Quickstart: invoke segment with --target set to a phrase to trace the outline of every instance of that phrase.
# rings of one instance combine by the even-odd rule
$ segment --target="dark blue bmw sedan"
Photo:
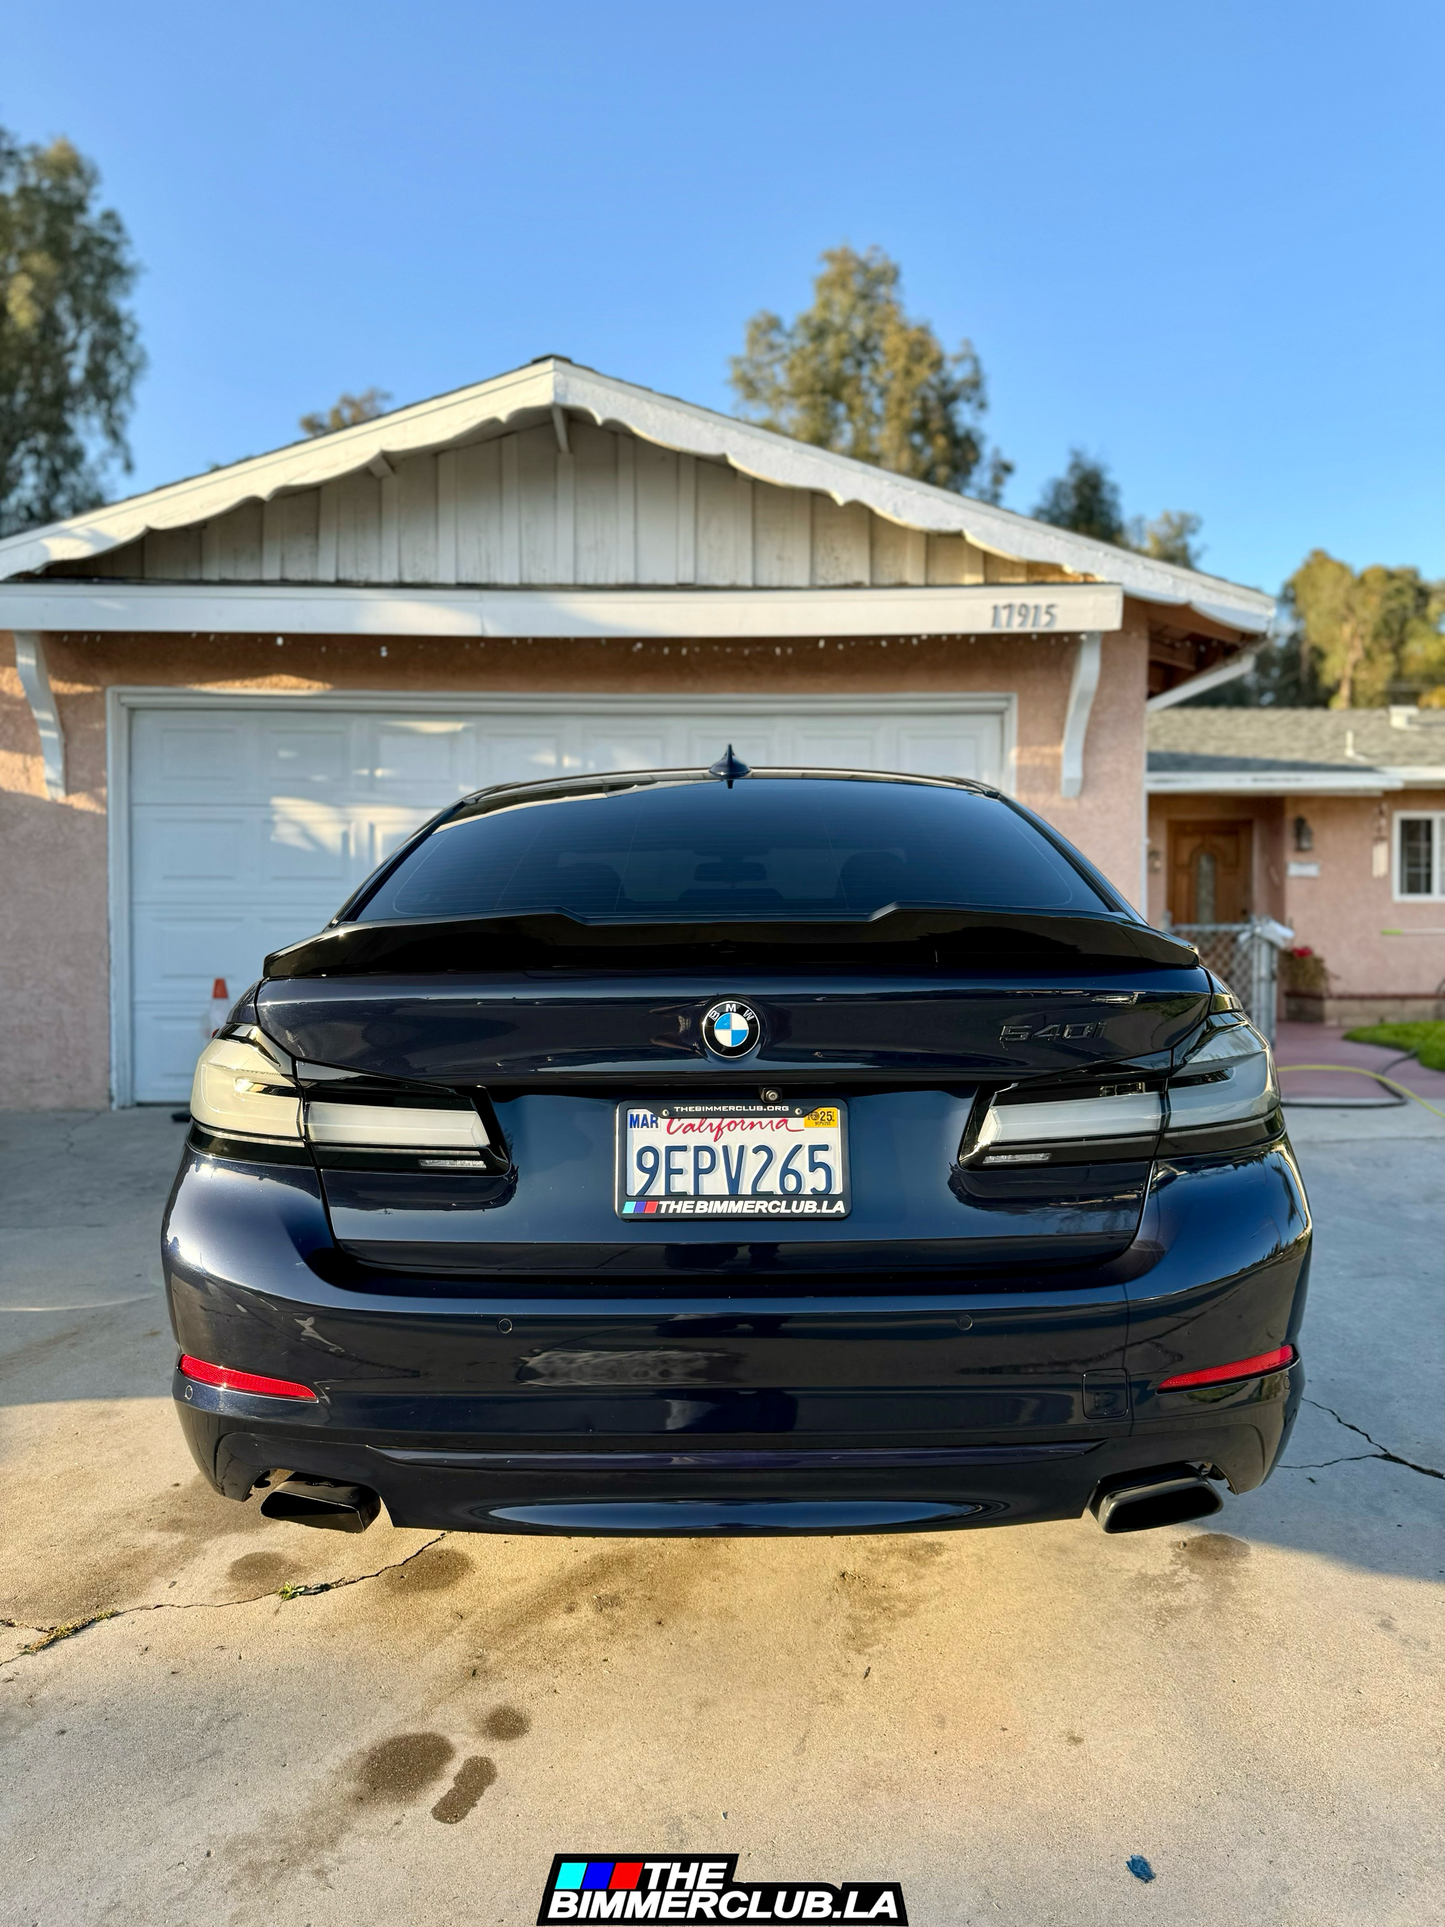
[[[1267,1046],[1190,946],[1145,924],[1076,850],[1007,796],[970,782],[804,769],[749,770],[729,753],[713,767],[489,788],[444,811],[373,876],[319,935],[274,954],[197,1066],[187,1146],[165,1219],[163,1261],[180,1355],[173,1388],[190,1449],[218,1492],[279,1517],[359,1531],[385,1506],[396,1525],[506,1531],[698,1534],[926,1530],[1094,1515],[1112,1533],[1200,1518],[1269,1476],[1298,1408],[1310,1221]]]

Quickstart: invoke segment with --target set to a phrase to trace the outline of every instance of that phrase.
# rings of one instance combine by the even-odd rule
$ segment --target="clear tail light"
[[[235,1033],[216,1038],[202,1050],[195,1070],[190,1106],[195,1122],[214,1132],[256,1139],[301,1141],[299,1089],[276,1057],[256,1042]]]
[[[1249,1023],[1227,1014],[1214,1024],[1182,1067],[1159,1088],[1154,1080],[1096,1086],[1075,1096],[1050,1093],[1034,1099],[1025,1088],[1000,1092],[993,1100],[971,1145],[963,1147],[967,1163],[994,1166],[1149,1157],[1161,1138],[1166,1151],[1187,1153],[1192,1145],[1203,1151],[1267,1140],[1278,1132],[1279,1092],[1269,1045]],[[1211,1134],[1225,1131],[1223,1141]]]
[[[1168,1085],[1170,1135],[1266,1120],[1279,1107],[1280,1097],[1269,1045],[1249,1023],[1239,1022],[1212,1029]]]
[[[1162,1103],[1159,1092],[1139,1084],[1103,1089],[1089,1095],[1028,1101],[1010,1093],[993,1102],[978,1133],[971,1160],[987,1165],[1044,1163],[1058,1154],[1078,1153],[1097,1143],[1101,1156],[1116,1155],[1125,1140],[1153,1140],[1161,1129]]]
[[[311,1141],[319,1146],[418,1152],[437,1151],[473,1156],[490,1148],[490,1139],[485,1123],[475,1108],[461,1104],[450,1106],[393,1105],[359,1101],[338,1102],[311,1099],[306,1106],[306,1129]]]

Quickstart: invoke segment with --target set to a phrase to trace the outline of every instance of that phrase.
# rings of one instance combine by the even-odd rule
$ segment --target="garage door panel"
[[[668,763],[674,767],[707,767],[722,757],[730,743],[737,758],[752,766],[775,765],[789,760],[788,754],[780,747],[777,729],[756,719],[719,717],[688,725]]]
[[[972,723],[970,719],[958,718],[953,727],[932,729],[898,728],[898,769],[998,783],[1001,779],[1002,751],[1001,719],[981,719],[981,725]]]
[[[240,884],[253,885],[256,879],[254,813],[182,810],[154,807],[136,812],[133,866],[135,889],[139,898],[180,896],[189,899]]]
[[[888,752],[880,747],[876,733],[864,729],[818,728],[800,728],[795,732],[792,761],[835,769],[854,769],[888,767],[873,759]]]
[[[378,799],[409,800],[416,796],[461,795],[477,783],[471,733],[465,722],[420,719],[377,726],[372,755],[371,791]]]
[[[133,799],[138,803],[163,802],[193,797],[200,787],[212,799],[245,794],[254,783],[255,738],[249,719],[184,715],[162,712],[140,712],[132,720]]]
[[[304,707],[131,712],[131,1027],[136,1097],[142,1101],[185,1101],[216,976],[235,997],[260,974],[265,954],[316,933],[364,878],[435,812],[474,788],[592,770],[707,766],[730,743],[748,764],[888,768],[1004,780],[1004,720],[996,709],[939,715],[935,699],[922,698],[906,712],[851,713],[785,698],[766,711],[700,700],[616,712],[583,696],[568,711],[548,706],[441,717],[372,710],[308,712]]]
[[[267,781],[282,793],[329,797],[344,793],[352,786],[355,757],[352,728],[343,719],[331,728],[303,728],[272,723],[263,734],[261,762]]]
[[[524,781],[543,780],[562,773],[565,767],[564,743],[557,731],[520,731],[498,730],[483,747],[480,763],[483,773],[479,779],[479,786]]]
[[[135,1098],[137,1102],[184,1102],[190,1090],[196,1058],[204,1041],[200,1010],[188,1013],[142,1007],[136,1011],[134,1030],[136,1074]]]
[[[147,985],[147,997],[162,989],[169,995],[191,1000],[197,1011],[210,999],[213,980],[220,975],[229,979],[241,970],[253,946],[252,919],[242,914],[208,915],[194,910],[170,912],[138,905],[134,914],[134,949],[138,979]]]
[[[263,883],[331,885],[339,897],[356,868],[359,852],[369,849],[366,821],[354,822],[351,813],[303,798],[274,798],[268,823],[258,849],[260,877]]]
[[[671,765],[667,732],[663,730],[651,732],[591,729],[585,732],[582,739],[581,764],[587,773],[603,773],[614,770],[635,770],[665,768]]]

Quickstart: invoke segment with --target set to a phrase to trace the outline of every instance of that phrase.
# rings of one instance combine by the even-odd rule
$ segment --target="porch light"
[[[1314,842],[1313,828],[1305,816],[1297,815],[1293,822],[1293,831],[1294,847],[1297,852],[1308,852],[1312,850]]]

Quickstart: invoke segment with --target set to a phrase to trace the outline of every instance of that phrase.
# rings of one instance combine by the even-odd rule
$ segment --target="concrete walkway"
[[[1312,1108],[1323,1100],[1352,1107],[1386,1108],[1394,1104],[1428,1117],[1428,1112],[1360,1071],[1377,1072],[1445,1112],[1445,1072],[1429,1069],[1397,1048],[1352,1042],[1345,1036],[1343,1027],[1281,1021],[1274,1052],[1285,1099]],[[1340,1066],[1339,1070],[1295,1069],[1291,1066]]]
[[[1298,1112],[1295,1132],[1321,1230],[1306,1345],[1310,1397],[1283,1472],[1208,1525],[1107,1541],[1089,1521],[931,1537],[752,1542],[567,1542],[398,1532],[381,1523],[356,1540],[274,1525],[212,1496],[191,1467],[169,1409],[170,1342],[158,1288],[155,1231],[183,1134],[164,1112],[0,1118],[0,1662],[0,1922],[6,1927],[417,1926],[531,1921],[553,1852],[730,1851],[747,1877],[899,1878],[919,1927],[1226,1927],[1427,1927],[1441,1919],[1445,1617],[1444,1141],[1429,1117],[1411,1112]],[[109,1613],[67,1638],[51,1630]]]

